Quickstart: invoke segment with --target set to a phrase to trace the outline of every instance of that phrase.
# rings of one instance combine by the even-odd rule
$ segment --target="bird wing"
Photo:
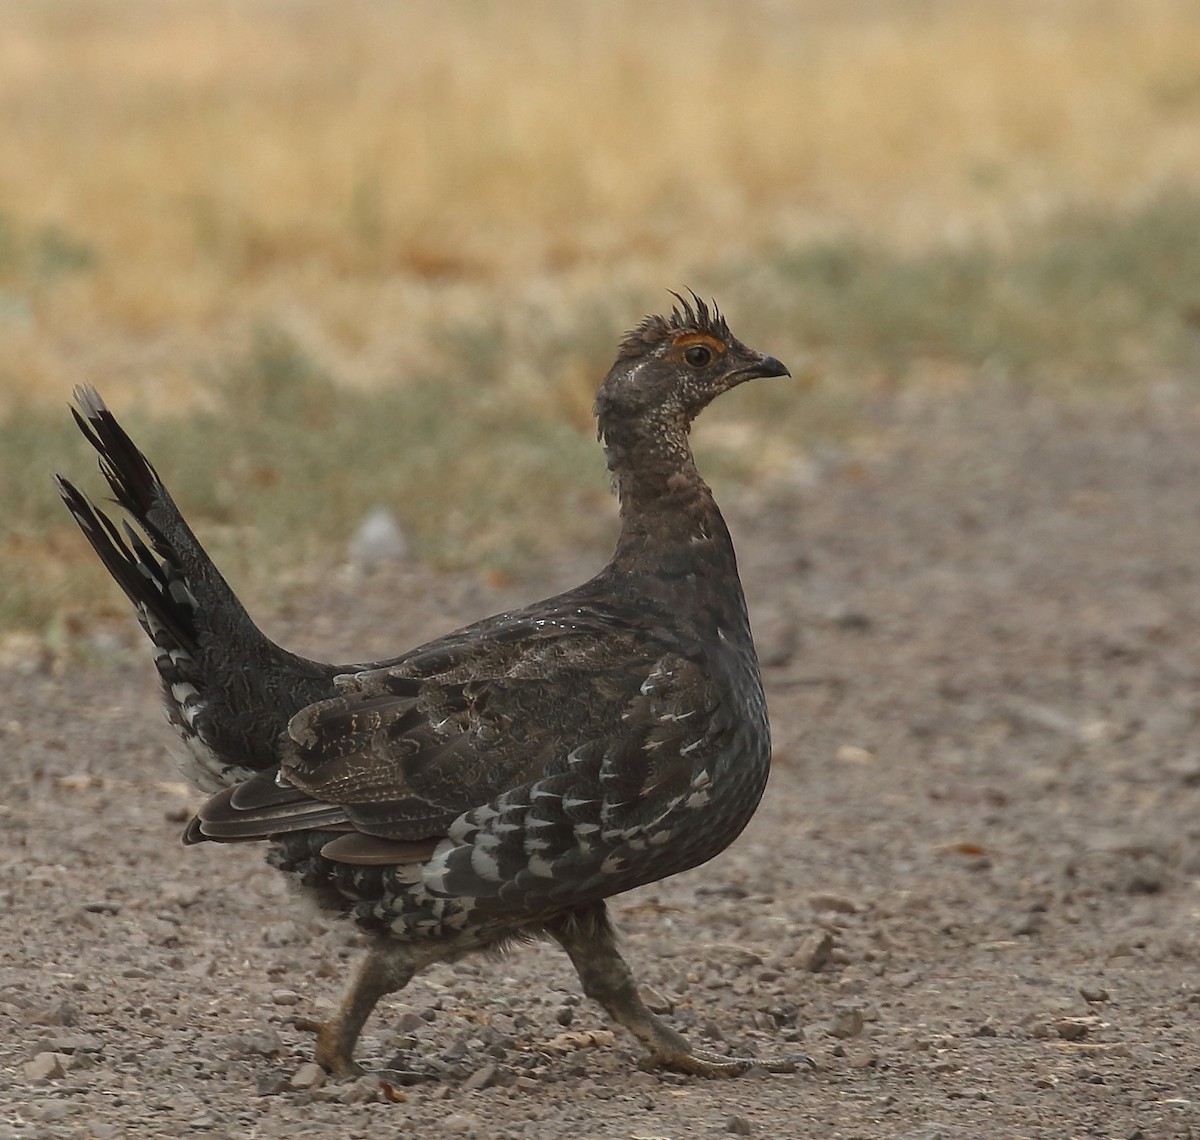
[[[381,842],[340,841],[328,854],[344,853],[351,862],[404,862],[413,849],[392,847],[446,835],[454,819],[515,789],[568,774],[567,756],[584,744],[623,755],[618,776],[609,773],[610,790],[627,800],[668,790],[678,782],[669,757],[677,757],[690,713],[678,708],[680,687],[660,710],[664,643],[643,612],[636,619],[565,596],[548,605],[488,620],[420,648],[395,662],[337,678],[340,695],[308,705],[292,718],[282,742],[280,768],[215,796],[203,806],[184,839],[249,839],[295,831],[326,830],[354,832]]]

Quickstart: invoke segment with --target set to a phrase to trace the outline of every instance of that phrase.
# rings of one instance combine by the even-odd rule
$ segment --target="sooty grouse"
[[[529,936],[549,935],[570,955],[585,992],[649,1049],[648,1063],[708,1076],[735,1075],[754,1065],[792,1072],[796,1062],[727,1057],[700,1051],[648,1011],[615,944],[604,899],[704,863],[731,843],[748,822],[764,790],[771,755],[767,711],[730,535],[688,448],[689,424],[714,397],[749,379],[788,375],[785,365],[738,342],[715,307],[678,298],[670,317],[650,316],[625,337],[595,402],[598,425],[620,503],[620,536],[612,561],[589,582],[546,601],[488,618],[386,662],[334,666],[297,657],[272,643],[254,625],[191,531],[155,471],[90,386],[77,389],[75,415],[117,500],[141,529],[118,528],[65,479],[57,480],[62,498],[114,579],[126,593],[152,642],[170,720],[186,743],[185,774],[210,797],[187,826],[183,842],[266,840],[268,860],[374,936],[372,947],[335,1018],[302,1025],[317,1032],[316,1060],[337,1075],[356,1073],[353,1048],[374,1006],[428,964]]]

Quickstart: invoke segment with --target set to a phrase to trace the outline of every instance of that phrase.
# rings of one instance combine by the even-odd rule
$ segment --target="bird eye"
[[[692,345],[683,354],[684,359],[688,365],[697,368],[706,367],[712,360],[713,354],[711,349],[703,345]]]

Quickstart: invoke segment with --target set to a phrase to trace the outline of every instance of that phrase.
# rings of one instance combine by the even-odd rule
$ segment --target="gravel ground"
[[[359,1056],[422,1074],[413,1085],[326,1082],[306,1064],[312,1043],[291,1021],[335,1002],[357,948],[347,930],[300,905],[254,849],[180,847],[177,837],[193,798],[164,759],[165,730],[154,699],[149,660],[127,626],[92,634],[98,663],[64,668],[10,642],[3,666],[0,717],[0,1137],[261,1137],[586,1138],[771,1137],[1188,1137],[1200,1134],[1200,930],[1200,746],[1200,458],[1195,394],[1167,389],[1134,405],[1055,405],[1003,390],[960,397],[907,397],[878,408],[861,447],[823,456],[769,493],[725,499],[766,669],[777,750],[767,801],[740,842],[708,866],[613,901],[631,964],[675,1025],[716,1048],[809,1053],[813,1071],[715,1082],[640,1072],[632,1042],[583,999],[562,952],[545,944],[429,970],[371,1020]],[[580,577],[582,559],[502,590],[411,569],[392,577],[324,582],[270,627],[293,648],[345,660],[381,654]]]

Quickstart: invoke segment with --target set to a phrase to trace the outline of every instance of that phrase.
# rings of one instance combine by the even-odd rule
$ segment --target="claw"
[[[815,1068],[810,1058],[801,1054],[773,1059],[726,1056],[695,1048],[677,1031],[665,1024],[645,1006],[628,966],[618,952],[603,904],[598,904],[589,911],[576,911],[567,920],[547,925],[548,932],[559,941],[572,960],[586,993],[603,1006],[614,1020],[626,1028],[648,1048],[649,1052],[642,1064],[646,1068],[665,1068],[686,1074],[714,1078],[737,1077],[755,1068],[774,1073],[795,1073],[803,1064]]]
[[[301,1017],[295,1019],[293,1023],[297,1029],[316,1034],[317,1038],[314,1053],[315,1062],[332,1075],[341,1078],[352,1078],[364,1075],[366,1070],[354,1060],[336,1024],[331,1022]]]

